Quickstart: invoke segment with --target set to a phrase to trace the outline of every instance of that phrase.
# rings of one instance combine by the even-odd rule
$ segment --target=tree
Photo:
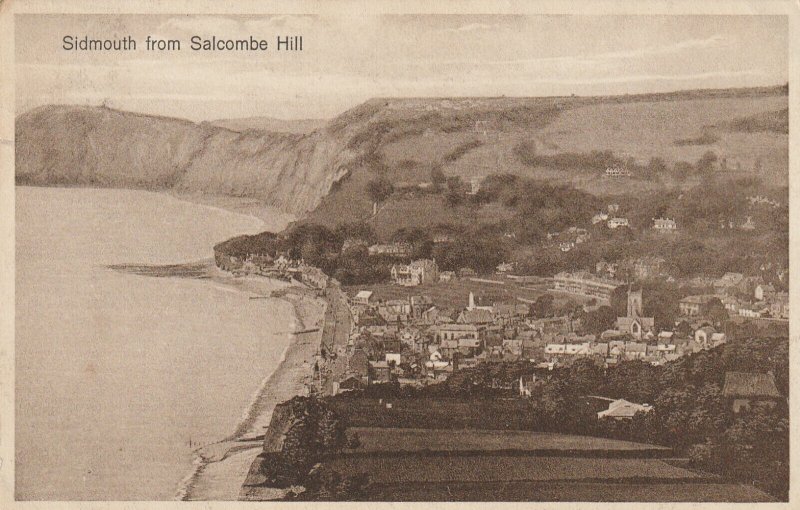
[[[716,154],[712,151],[706,151],[701,157],[698,161],[696,165],[698,172],[703,173],[707,173],[713,170],[715,164],[718,158]]]
[[[437,192],[441,191],[447,180],[445,175],[440,164],[436,164],[431,167],[430,174],[431,181],[434,187]]]
[[[384,176],[381,176],[368,182],[367,187],[367,191],[371,199],[375,202],[382,202],[391,196],[394,191],[394,187],[390,180]]]
[[[603,305],[594,310],[590,311],[586,313],[583,322],[583,328],[586,333],[595,334],[599,334],[610,329],[614,326],[617,316],[614,310],[609,306]]]
[[[546,293],[537,298],[534,303],[532,307],[532,312],[535,318],[542,318],[551,316],[553,312],[553,308],[554,298],[552,294]]]
[[[707,316],[713,323],[715,327],[720,328],[729,318],[729,314],[721,300],[715,297],[706,302],[703,308],[703,315]]]

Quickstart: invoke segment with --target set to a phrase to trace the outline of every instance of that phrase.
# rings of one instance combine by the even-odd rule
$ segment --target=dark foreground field
[[[607,481],[597,482],[570,481],[464,482],[431,483],[417,482],[413,483],[377,484],[370,487],[367,499],[374,501],[501,501],[508,502],[531,501],[553,501],[574,502],[581,501],[604,502],[769,502],[773,499],[754,488],[740,485],[702,481],[697,483],[648,481],[644,482],[623,481],[611,483]]]

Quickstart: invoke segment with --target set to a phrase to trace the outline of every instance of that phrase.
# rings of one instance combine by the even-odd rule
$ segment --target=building
[[[757,301],[761,301],[766,300],[775,294],[776,291],[774,286],[771,284],[760,284],[755,287],[754,292],[754,297]]]
[[[478,340],[482,337],[481,336],[479,329],[475,324],[442,324],[432,328],[435,332],[436,340],[441,343],[446,340],[458,340],[462,338],[468,338]]]
[[[642,317],[643,301],[642,290],[633,291],[629,289],[627,293],[627,313],[625,317],[618,317],[616,323],[616,329],[621,333],[629,334],[635,339],[640,340],[648,334],[653,332],[654,328],[654,317]]]
[[[371,300],[373,295],[373,291],[361,290],[354,296],[352,300],[354,305],[368,306],[372,304]]]
[[[706,304],[718,296],[706,294],[704,295],[694,295],[685,297],[679,301],[679,307],[680,313],[684,316],[697,316],[704,312],[704,308]]]
[[[789,317],[789,294],[786,292],[777,292],[770,297],[770,315],[775,318],[788,319]]]
[[[627,259],[620,264],[619,270],[629,274],[633,279],[640,280],[645,280],[654,279],[663,276],[667,273],[666,267],[667,267],[666,261],[663,257],[648,256],[634,259]]]
[[[653,218],[653,229],[659,232],[672,232],[677,231],[677,225],[675,219],[663,218]]]
[[[391,382],[391,368],[386,361],[370,361],[370,379],[372,383],[382,383]]]
[[[528,375],[521,375],[519,379],[519,396],[525,396],[529,397],[532,395],[532,391],[537,380],[536,376],[533,374]]]
[[[748,283],[743,274],[739,273],[728,272],[713,283],[714,287],[717,294],[736,292],[746,292]]]
[[[453,280],[457,277],[456,276],[454,271],[444,271],[439,274],[439,281],[444,282],[448,282]]]
[[[394,283],[404,286],[415,286],[423,284],[436,282],[439,280],[438,267],[435,260],[425,259],[414,260],[409,265],[393,265],[391,269],[391,276]]]
[[[553,281],[555,291],[592,297],[602,300],[609,301],[611,295],[614,290],[623,283],[615,280],[597,277],[586,271],[574,272],[576,273],[561,272],[554,276]]]
[[[608,228],[615,229],[621,227],[629,227],[629,222],[627,218],[619,217],[615,217],[608,219],[607,224]]]
[[[620,399],[610,402],[608,409],[597,413],[598,419],[608,418],[618,420],[629,420],[633,418],[636,413],[641,412],[646,413],[651,411],[653,407],[648,404],[636,404],[623,399]]]
[[[494,323],[494,317],[492,311],[482,308],[465,309],[460,313],[456,320],[456,324],[472,324],[480,326],[484,326]]]
[[[399,258],[405,258],[410,256],[412,248],[409,243],[399,242],[398,243],[382,244],[376,244],[369,247],[368,252],[370,256],[384,255]]]
[[[606,167],[605,173],[606,177],[612,177],[616,178],[621,177],[630,177],[631,173],[628,169],[617,166]]]
[[[772,374],[738,372],[726,372],[723,390],[723,397],[728,400],[733,412],[738,413],[747,410],[753,402],[777,402],[781,396],[775,384],[774,377]]]

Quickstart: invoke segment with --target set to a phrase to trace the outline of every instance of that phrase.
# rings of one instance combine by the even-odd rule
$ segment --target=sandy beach
[[[191,501],[224,501],[237,500],[243,483],[256,456],[261,452],[264,432],[270,421],[274,407],[279,403],[298,395],[308,394],[307,384],[311,381],[315,359],[321,340],[321,331],[325,310],[325,301],[306,289],[261,277],[234,278],[218,270],[211,278],[218,282],[264,298],[277,288],[282,288],[280,299],[285,299],[293,305],[295,316],[294,331],[318,328],[320,330],[298,334],[291,333],[294,337],[284,352],[281,362],[272,374],[266,374],[265,380],[236,430],[224,440],[202,447],[196,451],[195,469],[187,477],[176,495],[176,499]]]

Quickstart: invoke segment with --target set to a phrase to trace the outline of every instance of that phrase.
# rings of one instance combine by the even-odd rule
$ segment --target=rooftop
[[[753,398],[758,397],[764,397],[777,398],[781,396],[775,384],[774,378],[772,374],[753,373],[741,372],[726,372],[723,390],[723,396],[728,397]]]

